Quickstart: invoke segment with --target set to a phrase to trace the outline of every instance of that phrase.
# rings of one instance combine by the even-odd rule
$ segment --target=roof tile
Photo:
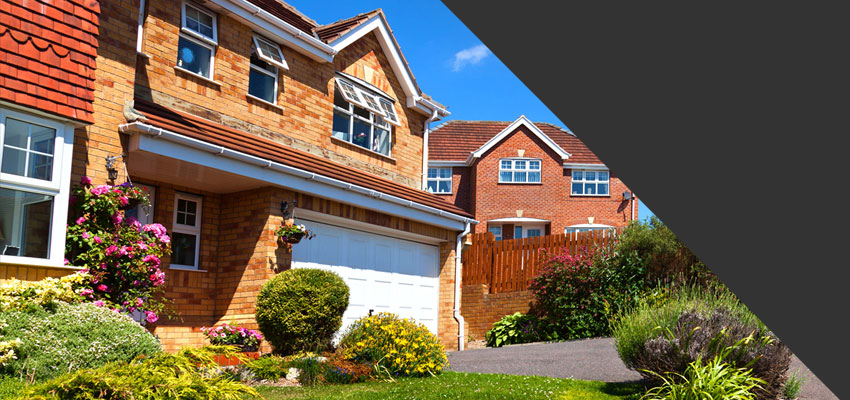
[[[390,180],[342,165],[321,157],[286,146],[282,144],[241,131],[192,115],[176,111],[142,99],[135,99],[135,109],[145,115],[148,119],[146,123],[183,135],[270,160],[349,183],[357,185],[458,215],[472,218],[471,214],[433,194],[397,183]]]
[[[510,125],[513,121],[449,121],[434,129],[429,135],[429,160],[450,161],[465,161],[469,155]],[[533,123],[571,156],[566,162],[576,163],[603,164],[593,152],[580,140],[573,134],[556,125],[545,123]]]

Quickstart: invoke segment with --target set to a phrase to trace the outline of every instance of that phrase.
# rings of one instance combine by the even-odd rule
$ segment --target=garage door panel
[[[343,330],[352,322],[368,313],[391,312],[407,318],[412,318],[424,324],[433,332],[437,333],[438,276],[439,270],[438,259],[440,250],[435,246],[309,221],[298,221],[309,226],[317,235],[311,240],[306,240],[293,247],[293,268],[321,268],[337,272],[350,287],[350,302],[343,318]]]

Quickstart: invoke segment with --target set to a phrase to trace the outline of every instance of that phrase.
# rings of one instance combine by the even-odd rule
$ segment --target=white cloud
[[[481,44],[462,50],[456,53],[453,62],[452,68],[455,72],[459,71],[468,65],[473,65],[478,63],[490,54],[489,49],[484,44]]]

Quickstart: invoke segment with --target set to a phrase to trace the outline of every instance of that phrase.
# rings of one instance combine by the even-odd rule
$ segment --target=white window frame
[[[189,2],[183,1],[182,6],[180,37],[207,48],[210,50],[210,59],[209,76],[205,76],[178,65],[176,67],[186,72],[209,80],[213,80],[214,74],[216,49],[218,45],[217,40],[217,14],[208,11],[201,7],[194,4],[186,4]],[[212,38],[208,37],[188,28],[186,22],[187,18],[186,7],[190,7],[211,17],[213,22],[212,30],[214,34]],[[178,53],[178,62],[180,56]]]
[[[612,231],[617,229],[613,226],[602,224],[579,224],[565,227],[564,230],[565,234],[569,234],[577,232],[582,232],[598,230],[608,231]]]
[[[392,157],[392,146],[393,128],[389,121],[385,118],[385,114],[382,111],[377,113],[368,107],[362,106],[365,102],[360,101],[352,102],[353,97],[343,89],[343,85],[349,84],[353,87],[355,96],[363,97],[366,94],[361,90],[353,82],[336,77],[337,90],[342,96],[345,101],[349,105],[348,110],[339,106],[334,102],[333,107],[334,110],[346,115],[348,118],[348,133],[350,140],[336,138],[385,157]],[[354,143],[353,139],[354,133],[354,123],[355,119],[367,124],[370,126],[369,133],[369,139],[370,147],[366,148]],[[371,144],[374,143],[374,138],[376,127],[383,129],[388,131],[388,152],[385,154],[371,148]],[[354,107],[359,107],[369,112],[370,118],[366,119],[354,112]],[[385,126],[381,126],[377,119],[387,122]],[[377,96],[372,95],[377,102]]]
[[[248,96],[266,102],[277,105],[279,90],[279,71],[276,63],[269,64],[274,70],[274,72],[270,71],[264,69],[259,66],[254,65],[249,58],[250,69],[266,75],[274,78],[274,83],[273,96],[271,100],[264,99],[258,96],[254,95],[250,93],[250,73],[249,76],[249,91]],[[258,46],[254,51],[256,51],[259,58],[264,61],[269,62],[260,55]]]
[[[2,165],[3,150],[5,141],[5,130],[7,118],[11,118],[55,129],[56,135],[54,139],[53,168],[50,181],[31,178],[0,172],[0,188],[53,196],[52,212],[50,226],[50,236],[48,240],[48,258],[42,258],[6,255],[1,254],[4,249],[0,249],[0,264],[8,264],[65,268],[64,259],[66,228],[70,190],[71,169],[73,149],[74,125],[5,108],[0,107],[0,165]],[[7,236],[14,233],[3,232]]]
[[[383,98],[379,98],[379,103],[383,109],[385,115],[384,119],[397,126],[402,126],[398,117],[398,113],[396,112],[394,103],[389,100]]]
[[[591,170],[573,169],[570,174],[571,179],[570,182],[570,196],[597,197],[610,197],[611,190],[610,177],[610,170]],[[585,194],[584,189],[587,183],[596,183],[596,189],[594,194]],[[574,193],[572,189],[572,185],[578,182],[582,182],[582,193]],[[598,187],[600,183],[608,185],[607,193],[603,194],[599,194]],[[585,179],[587,171],[595,173],[597,178],[593,181],[589,181]],[[600,172],[607,173],[609,179],[603,180],[598,180],[598,175]],[[582,180],[576,180],[575,178],[577,172],[582,172]]]
[[[253,35],[253,42],[259,58],[267,62],[268,63],[284,69],[288,69],[288,65],[281,51],[279,44],[255,33]],[[277,54],[281,61],[277,61],[270,55],[265,54],[264,47],[260,44],[264,44],[272,49],[273,51],[276,50]]]
[[[437,190],[430,193],[441,194],[452,194],[453,182],[452,167],[429,167],[426,182],[426,188],[428,187],[427,183],[435,182]],[[449,181],[449,191],[439,191],[440,185],[438,184],[442,181]],[[449,170],[449,178],[443,178],[439,175],[441,170]],[[434,178],[430,177],[430,173],[431,169],[436,171],[436,177]]]
[[[199,260],[201,237],[203,197],[179,192],[175,194],[173,218],[172,232],[196,236],[194,265],[187,265],[177,264],[173,262],[169,265],[169,269],[200,270]],[[177,224],[178,204],[181,199],[183,200],[197,202],[196,222],[196,226],[181,224]]]
[[[542,184],[542,159],[536,158],[521,158],[503,158],[499,159],[498,183],[525,184]],[[540,181],[532,182],[528,181],[528,172],[540,172]],[[515,172],[526,172],[526,181],[522,182],[517,182],[515,179]],[[512,180],[510,181],[506,181],[502,179],[502,172],[511,172]],[[516,161],[526,161],[526,167],[522,169],[516,169]],[[503,168],[503,161],[510,161],[511,165],[510,168]],[[530,164],[535,161],[538,162],[538,169],[531,169]]]

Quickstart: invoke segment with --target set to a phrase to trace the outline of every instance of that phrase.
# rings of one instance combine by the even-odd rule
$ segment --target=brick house
[[[160,320],[153,329],[168,350],[205,343],[199,328],[227,321],[255,327],[254,300],[262,284],[282,270],[305,267],[327,268],[340,273],[352,289],[344,324],[370,312],[389,311],[417,319],[438,335],[447,348],[458,347],[456,267],[461,234],[475,222],[469,212],[421,189],[426,166],[423,156],[430,124],[450,114],[420,90],[381,9],[326,25],[320,25],[279,0],[129,0],[102,2],[87,0],[38,1],[0,0],[0,129],[2,172],[0,176],[0,278],[37,279],[71,273],[76,268],[63,265],[64,235],[69,188],[83,176],[90,176],[95,184],[132,182],[150,189],[152,208],[131,210],[142,223],[160,222],[171,232],[173,253],[166,261],[167,297],[173,299],[182,320]],[[289,248],[277,245],[273,231],[288,216],[309,226],[318,236]]]
[[[430,132],[428,142],[428,175],[425,180],[425,189],[470,212],[480,222],[475,228],[476,232],[491,231],[498,240],[624,226],[637,217],[636,198],[626,186],[570,131],[549,123],[533,123],[522,116],[512,122],[466,121],[448,121]]]

